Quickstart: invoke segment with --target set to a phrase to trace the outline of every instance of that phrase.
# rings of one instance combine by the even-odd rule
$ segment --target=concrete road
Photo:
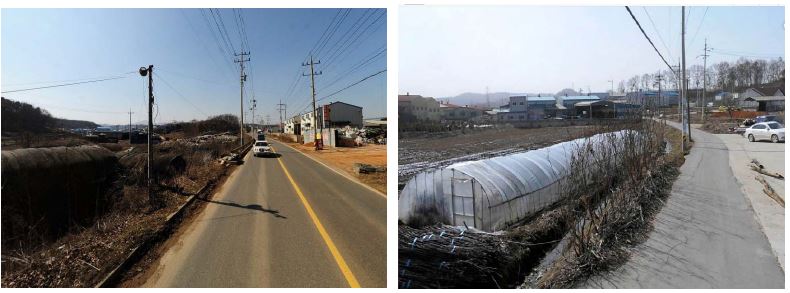
[[[756,215],[759,223],[770,244],[773,251],[782,268],[785,268],[785,234],[785,208],[764,193],[764,186],[754,178],[759,176],[765,179],[782,199],[784,199],[785,185],[783,180],[761,175],[750,169],[749,165],[752,159],[757,159],[768,171],[784,174],[784,143],[756,142],[750,142],[743,136],[736,134],[715,134],[716,137],[722,140],[729,150],[729,164],[734,174],[741,186],[742,192],[746,194]]]
[[[625,264],[614,271],[592,278],[585,283],[583,287],[606,288],[784,288],[784,273],[777,261],[765,236],[757,223],[754,212],[735,178],[729,165],[729,151],[720,139],[713,135],[693,129],[692,134],[695,144],[680,170],[681,174],[672,187],[671,194],[662,210],[657,216],[654,229],[645,242],[635,247],[631,257]],[[677,123],[669,123],[676,127]]]
[[[243,165],[235,171],[195,220],[179,235],[180,239],[161,258],[144,286],[154,287],[386,287],[386,198],[381,194],[352,181],[317,163],[303,154],[281,143],[269,140],[280,158],[258,158],[248,154]]]

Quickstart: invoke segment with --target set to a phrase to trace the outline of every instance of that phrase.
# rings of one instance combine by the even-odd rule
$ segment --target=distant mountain
[[[452,104],[461,106],[470,105],[468,106],[477,105],[486,106],[487,102],[486,93],[474,93],[468,92],[452,97],[447,97],[437,98],[438,100]],[[493,93],[488,93],[488,99],[491,107],[496,107],[507,104],[510,96],[517,96],[521,95],[532,96],[537,96],[537,93],[522,93],[500,92]],[[542,93],[541,96],[551,96],[554,94],[546,93]]]

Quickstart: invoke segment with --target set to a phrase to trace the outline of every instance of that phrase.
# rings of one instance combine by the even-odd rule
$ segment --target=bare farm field
[[[483,159],[541,148],[561,142],[592,135],[597,133],[625,128],[627,124],[618,124],[620,125],[602,127],[601,125],[533,128],[525,129],[509,127],[501,127],[465,133],[412,133],[400,134],[398,150],[398,189],[401,190],[403,186],[414,174],[426,170],[441,168],[458,162]]]

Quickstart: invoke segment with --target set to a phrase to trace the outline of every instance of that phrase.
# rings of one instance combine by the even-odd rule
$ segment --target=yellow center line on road
[[[299,187],[290,174],[279,156],[277,159],[285,174],[296,192],[309,215],[331,253],[338,266],[348,283],[350,287],[359,289],[360,285],[337,248],[326,230],[323,226]],[[277,153],[275,149],[271,147],[273,152]]]

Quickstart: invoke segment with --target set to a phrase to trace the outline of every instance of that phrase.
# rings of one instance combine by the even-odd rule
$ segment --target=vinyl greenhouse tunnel
[[[628,130],[606,133],[556,144],[545,148],[476,161],[470,161],[453,164],[442,169],[420,172],[408,181],[399,195],[398,207],[399,219],[407,224],[419,218],[428,218],[448,225],[469,227],[485,231],[494,231],[501,230],[544,209],[560,200],[562,195],[562,185],[569,174],[573,157],[582,154],[591,154],[600,149],[607,148],[623,148],[622,139]]]

